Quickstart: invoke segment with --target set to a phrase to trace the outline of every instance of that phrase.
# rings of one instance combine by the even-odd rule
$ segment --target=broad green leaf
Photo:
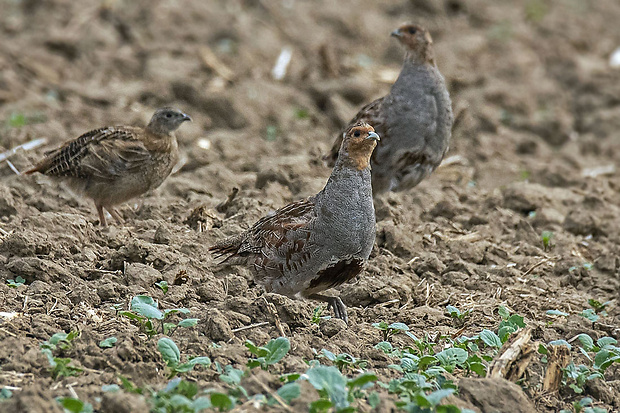
[[[277,394],[288,403],[297,398],[301,396],[301,388],[299,384],[295,382],[291,382],[284,385],[278,389]]]
[[[192,405],[192,401],[183,395],[179,394],[175,394],[170,397],[168,403],[173,409],[173,411],[187,411],[187,409],[191,409]]]
[[[187,318],[178,323],[178,327],[185,327],[185,328],[194,326],[198,323],[199,319],[193,318]]]
[[[594,346],[594,341],[589,335],[582,333],[578,335],[578,338],[581,343],[583,347],[586,351],[592,351],[592,350]]]
[[[114,347],[118,339],[115,337],[109,337],[109,338],[102,340],[99,344],[100,347],[103,348],[110,348]]]
[[[265,356],[265,360],[268,365],[272,365],[278,362],[287,354],[290,349],[290,343],[287,337],[279,337],[268,342],[265,347],[269,352],[269,354]]]
[[[234,405],[234,403],[228,395],[221,393],[216,392],[210,394],[210,399],[212,406],[217,408],[221,411],[227,411],[231,409]]]
[[[439,361],[442,366],[450,365],[451,366],[460,365],[466,361],[468,357],[468,353],[466,350],[459,348],[449,348],[434,355]]]
[[[388,328],[391,329],[401,331],[407,331],[410,329],[406,324],[398,322],[397,322],[389,325]]]
[[[514,314],[509,317],[507,321],[512,323],[516,325],[521,328],[523,328],[526,326],[524,322],[524,318],[521,316],[517,314]]]
[[[609,345],[615,345],[619,342],[617,340],[611,337],[609,337],[605,336],[607,337],[602,337],[597,340],[597,345],[602,348]]]
[[[370,383],[375,382],[377,381],[377,377],[375,374],[371,373],[362,373],[356,377],[349,380],[348,383],[349,389],[353,389],[357,387],[363,388],[366,384]]]
[[[499,306],[498,312],[501,318],[502,317],[504,319],[508,319],[509,315],[510,317],[510,313],[508,310],[505,306]]]
[[[90,403],[86,403],[78,399],[66,397],[64,398],[60,397],[56,399],[63,408],[65,412],[70,413],[93,413],[93,408]]]
[[[336,360],[336,358],[335,354],[328,350],[324,349],[322,349],[321,352],[328,360],[332,361]]]
[[[333,407],[333,403],[329,400],[325,399],[320,399],[310,403],[309,409],[309,413],[313,413],[324,412]]]
[[[443,399],[454,393],[456,391],[453,389],[441,389],[427,395],[426,398],[431,404],[433,407],[438,405],[441,401]]]
[[[585,309],[587,310],[583,310],[579,315],[589,320],[594,323],[595,322],[600,318],[595,312],[593,309]]]
[[[307,380],[319,391],[324,390],[328,395],[335,407],[339,409],[347,407],[349,404],[347,399],[348,393],[346,388],[347,380],[335,366],[319,366],[310,369],[306,372]]]
[[[501,348],[502,344],[500,337],[492,331],[485,329],[479,335],[481,340],[487,345],[491,347]]]
[[[176,344],[170,338],[164,337],[159,339],[157,346],[158,351],[162,354],[162,357],[169,367],[175,367],[179,364],[180,360],[180,352]]]
[[[132,311],[141,315],[147,318],[152,319],[162,320],[164,318],[164,314],[155,306],[142,302],[133,302],[132,300],[131,309]]]
[[[549,345],[558,346],[567,346],[569,350],[573,347],[565,340],[555,340],[548,343]]]
[[[212,408],[212,404],[210,398],[206,397],[199,397],[194,400],[192,404],[192,408],[194,412],[199,412],[208,409]]]

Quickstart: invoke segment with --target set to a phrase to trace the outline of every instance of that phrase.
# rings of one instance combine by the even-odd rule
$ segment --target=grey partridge
[[[391,33],[406,49],[404,63],[399,76],[393,85],[389,94],[364,106],[348,125],[365,122],[373,126],[382,139],[374,153],[371,161],[373,194],[376,196],[387,191],[398,191],[411,188],[430,175],[441,162],[448,149],[454,119],[449,94],[443,77],[435,64],[432,38],[427,30],[415,24],[405,24]],[[342,139],[339,135],[330,152],[325,158],[330,166],[336,161],[339,146]]]
[[[50,152],[33,168],[24,173],[29,174],[39,172],[45,175],[66,179],[72,188],[90,198],[94,201],[99,217],[100,225],[106,226],[107,222],[103,211],[104,207],[120,224],[123,220],[115,206],[158,187],[169,175],[178,160],[178,145],[174,132],[183,122],[192,120],[189,116],[177,109],[167,107],[156,110],[146,128],[127,126],[106,127],[90,131]]]
[[[264,285],[266,290],[294,298],[306,298],[327,302],[337,317],[347,321],[346,307],[340,298],[320,294],[325,290],[335,287],[353,278],[362,271],[370,255],[375,239],[375,216],[371,189],[370,158],[379,138],[370,124],[360,123],[345,132],[334,168],[323,190],[316,195],[290,204],[264,217],[243,233],[217,242],[210,250],[221,257],[226,257],[223,262],[251,266],[258,282]]]

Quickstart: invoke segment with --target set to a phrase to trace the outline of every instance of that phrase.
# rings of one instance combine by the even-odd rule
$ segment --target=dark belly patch
[[[316,278],[313,279],[310,284],[308,290],[315,292],[321,291],[338,286],[353,278],[361,272],[363,268],[363,260],[358,258],[354,258],[347,260],[342,260],[325,268],[318,273]]]

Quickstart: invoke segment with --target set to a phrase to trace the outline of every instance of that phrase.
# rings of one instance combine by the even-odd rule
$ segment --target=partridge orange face
[[[402,44],[410,51],[418,55],[423,58],[429,53],[433,42],[429,32],[424,28],[418,25],[409,23],[405,23],[391,33],[391,36],[396,37],[399,41]]]
[[[345,135],[343,142],[343,150],[348,156],[349,163],[357,170],[362,170],[368,167],[372,153],[380,139],[379,135],[375,132],[373,127],[366,123],[360,123],[349,129]]]

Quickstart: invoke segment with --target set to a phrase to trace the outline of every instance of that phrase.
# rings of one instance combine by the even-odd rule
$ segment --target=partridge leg
[[[114,208],[110,207],[106,207],[106,209],[115,220],[116,220],[117,224],[121,225],[124,224],[124,220],[118,211]]]
[[[343,320],[348,324],[348,318],[347,314],[346,307],[340,298],[341,297],[335,297],[318,294],[313,294],[307,297],[310,299],[327,302],[328,304],[328,309],[333,308],[334,316]]]
[[[103,227],[107,227],[107,224],[102,205],[96,205],[96,208],[98,213],[100,224]]]

